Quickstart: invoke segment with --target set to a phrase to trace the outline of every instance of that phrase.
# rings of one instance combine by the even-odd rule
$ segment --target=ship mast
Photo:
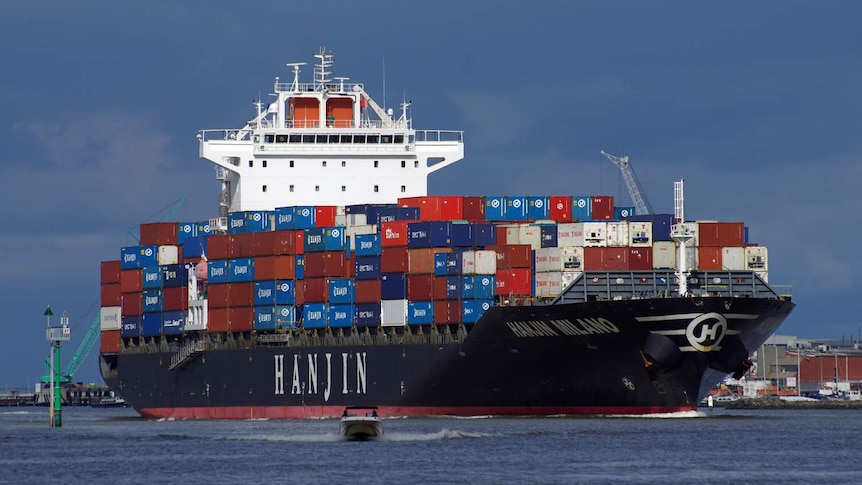
[[[694,237],[684,225],[685,220],[684,211],[684,178],[679,181],[674,183],[674,224],[671,229],[671,238],[678,243],[677,271],[676,274],[679,284],[679,296],[688,296],[688,280],[690,273],[687,262],[687,243],[691,241]]]

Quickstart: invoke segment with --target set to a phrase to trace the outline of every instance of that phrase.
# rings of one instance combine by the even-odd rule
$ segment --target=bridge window
[[[329,135],[328,140],[329,143],[339,143],[339,135]]]
[[[353,138],[353,143],[362,144],[366,143],[366,136],[364,135],[354,135]]]
[[[302,143],[309,143],[313,144],[315,141],[315,135],[302,135]]]
[[[326,135],[316,135],[316,143],[321,144],[329,143],[328,142],[328,136]]]
[[[288,141],[288,135],[276,135],[276,143],[287,143]]]
[[[349,135],[340,135],[340,143],[347,144],[351,143],[352,137],[352,136],[348,134]]]
[[[380,135],[368,135],[367,138],[367,143],[372,144],[378,144],[380,139]]]
[[[380,143],[391,144],[392,142],[392,136],[390,135],[381,135],[380,138]]]
[[[292,134],[290,135],[289,136],[289,143],[300,143],[301,141],[301,135],[296,134]]]
[[[274,143],[275,139],[275,135],[273,134],[265,134],[264,137],[264,142],[267,143]]]
[[[404,141],[404,135],[400,134],[396,134],[395,136],[394,134],[394,143],[397,144],[402,144]]]

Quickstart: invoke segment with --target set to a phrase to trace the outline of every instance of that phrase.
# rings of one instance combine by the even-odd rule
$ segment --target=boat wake
[[[649,419],[671,419],[694,418],[700,418],[707,417],[707,413],[694,410],[686,411],[667,413],[643,414],[622,414],[606,415],[603,417],[614,418],[626,418]]]

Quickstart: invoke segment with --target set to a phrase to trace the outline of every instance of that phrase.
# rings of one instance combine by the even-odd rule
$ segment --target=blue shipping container
[[[589,196],[572,196],[572,221],[589,221],[592,217],[592,210],[591,206],[592,198]]]
[[[340,226],[330,227],[325,229],[325,246],[327,251],[342,251],[347,248],[345,228]]]
[[[188,270],[184,264],[173,264],[162,267],[163,281],[163,287],[168,288],[186,286],[188,283]]]
[[[254,258],[237,258],[229,260],[228,269],[229,269],[228,276],[228,281],[232,283],[235,282],[250,282],[254,280]]]
[[[306,229],[315,227],[316,215],[316,210],[315,206],[295,206],[294,209],[295,229]]]
[[[275,315],[275,306],[256,306],[254,312],[254,317],[253,328],[256,330],[275,330],[277,327]]]
[[[293,305],[280,305],[275,307],[276,324],[277,328],[296,328],[296,307]]]
[[[652,222],[652,233],[653,241],[671,241],[670,233],[674,218],[673,214],[652,214],[648,215],[635,215],[628,218],[628,222]]]
[[[273,227],[271,223],[273,219],[272,214],[268,211],[243,211],[239,212],[233,212],[228,214],[228,234],[239,234],[260,232],[271,231]]]
[[[197,236],[197,228],[195,222],[179,222],[178,225],[178,244],[183,245],[187,239],[193,238]]]
[[[162,268],[158,266],[150,266],[142,269],[142,288],[147,289],[153,289],[162,288],[163,284],[163,277]]]
[[[381,307],[380,303],[362,303],[355,305],[355,317],[354,319],[357,326],[366,327],[375,327],[381,325]]]
[[[296,255],[296,268],[295,273],[298,280],[304,279],[304,255]]]
[[[142,291],[142,309],[144,313],[153,312],[161,312],[163,308],[163,294],[161,289],[148,289]]]
[[[462,319],[464,323],[476,323],[482,315],[492,306],[492,300],[462,300]]]
[[[405,299],[407,292],[407,278],[405,273],[384,273],[381,278],[381,295],[383,300],[390,300]]]
[[[186,312],[178,311],[162,312],[162,331],[164,335],[180,335],[183,333],[186,316]]]
[[[455,251],[450,253],[446,253],[447,262],[446,275],[454,276],[462,274],[463,256],[463,252],[459,251]]]
[[[541,236],[540,245],[541,248],[548,248],[557,247],[558,241],[558,228],[556,224],[552,225],[548,224],[546,225],[541,225],[540,228],[540,238]]]
[[[474,275],[470,275],[466,276],[461,276],[461,293],[463,299],[471,299],[476,298],[476,290],[475,286],[477,277]]]
[[[512,196],[506,197],[505,216],[507,220],[514,221],[528,220],[528,205],[527,198],[522,196]]]
[[[203,236],[207,236],[214,233],[214,229],[211,225],[209,221],[202,221],[196,222],[196,236],[199,237]]]
[[[326,228],[314,228],[304,229],[303,233],[304,245],[304,252],[321,252],[326,251],[326,243],[325,236]]]
[[[446,276],[448,264],[447,265],[448,257],[448,253],[434,253],[434,276]]]
[[[432,324],[434,316],[434,302],[430,301],[410,301],[408,304],[408,309],[407,320],[408,324],[416,325],[427,324]]]
[[[228,283],[228,260],[211,260],[207,262],[208,283]]]
[[[622,220],[627,219],[635,214],[634,207],[615,207],[614,212],[614,216],[616,220]]]
[[[280,207],[275,209],[274,214],[274,230],[291,230],[296,229],[296,225],[295,208],[291,206],[289,207]]]
[[[355,280],[346,278],[344,279],[330,279],[328,282],[328,292],[329,302],[336,304],[353,303],[355,299]]]
[[[125,247],[121,248],[121,269],[134,269],[158,265],[158,246],[154,245],[140,246]]]
[[[276,292],[275,288],[276,284],[275,281],[260,281],[254,283],[254,303],[255,307],[271,306],[275,304],[276,297],[275,294]]]
[[[496,245],[497,241],[496,234],[496,226],[493,224],[473,224],[472,234],[473,236],[473,246],[478,247],[482,247],[492,245]]]
[[[294,305],[296,301],[295,298],[295,282],[288,280],[277,280],[275,283],[275,301],[276,305]]]
[[[139,337],[141,334],[141,316],[123,316],[121,319],[121,337],[126,338],[135,337]]]
[[[446,221],[425,221],[408,223],[408,248],[450,247],[451,243],[450,233],[452,224]]]
[[[506,205],[505,197],[499,196],[485,196],[485,207],[484,209],[485,219],[489,221],[506,221]]]
[[[141,318],[141,335],[145,337],[161,336],[162,324],[162,318],[161,313],[144,313]]]
[[[356,256],[380,256],[382,247],[379,234],[360,234],[355,236],[355,252]]]
[[[330,304],[329,306],[328,323],[330,327],[341,327],[341,328],[353,326],[353,320],[355,311],[353,304]]]
[[[451,246],[456,247],[471,247],[474,245],[473,238],[473,226],[470,224],[452,224],[450,230]]]
[[[303,315],[303,328],[325,328],[327,324],[328,311],[326,303],[308,303],[303,305],[302,311]]]
[[[190,258],[198,258],[203,256],[206,252],[208,236],[199,236],[186,239],[182,244],[181,251],[183,259]]]
[[[446,294],[445,298],[448,300],[457,300],[462,298],[461,293],[461,276],[448,276],[446,279]]]
[[[491,275],[476,275],[475,283],[474,298],[494,298],[496,291],[496,277]]]
[[[381,266],[381,261],[379,256],[357,256],[355,259],[355,280],[366,280],[379,279],[382,277]]]
[[[528,206],[527,213],[527,218],[530,220],[543,220],[549,218],[549,197],[528,197],[527,200]]]

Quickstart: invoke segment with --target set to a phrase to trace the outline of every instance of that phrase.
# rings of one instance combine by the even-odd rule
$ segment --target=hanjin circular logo
[[[634,383],[628,378],[623,376],[622,381],[623,385],[628,389],[632,391],[634,391],[636,387]]]
[[[516,199],[517,200],[512,201],[512,203],[513,207],[518,208],[521,206],[521,201]]]
[[[577,206],[580,208],[585,208],[586,206],[586,200],[584,199],[579,199],[577,202]]]
[[[256,214],[253,214],[253,220],[257,222],[261,221],[262,215],[258,213],[254,213]]]
[[[535,201],[535,207],[540,208],[544,207],[543,206],[543,201],[540,199]]]
[[[145,256],[150,257],[154,254],[152,249],[150,248],[146,248],[144,252]]]
[[[331,234],[332,237],[339,237],[340,235],[340,231],[337,229],[332,229]]]
[[[724,316],[715,312],[711,312],[699,316],[692,320],[687,327],[686,332],[687,339],[694,349],[703,352],[709,352],[717,348],[723,339],[727,331],[727,322]]]
[[[491,206],[494,208],[495,208],[499,207],[500,203],[499,200],[495,199],[494,198],[491,202]]]
[[[290,290],[290,287],[288,283],[282,283],[280,286],[280,291],[286,292]]]
[[[310,214],[310,210],[306,208],[301,211],[302,216],[304,217],[308,217]]]

